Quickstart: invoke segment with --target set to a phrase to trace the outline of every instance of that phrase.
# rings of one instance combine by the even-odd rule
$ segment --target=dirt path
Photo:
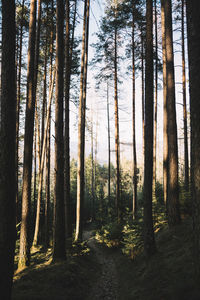
[[[84,235],[84,239],[88,240],[88,244],[91,249],[95,252],[96,257],[98,261],[101,266],[100,274],[97,281],[94,285],[89,295],[88,300],[98,300],[102,299],[107,300],[113,299],[111,300],[117,300],[118,298],[118,280],[116,266],[111,254],[110,254],[98,245],[91,233],[91,231],[85,231]]]

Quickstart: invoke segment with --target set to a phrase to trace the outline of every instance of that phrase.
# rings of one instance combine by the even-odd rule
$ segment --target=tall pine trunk
[[[153,5],[152,0],[146,0],[146,56],[145,79],[145,154],[144,177],[144,247],[145,255],[148,257],[152,256],[156,251],[156,247],[155,242],[153,226],[152,209],[152,187],[153,165],[153,72],[153,10]]]
[[[26,110],[25,125],[24,148],[24,153],[23,176],[22,201],[22,216],[20,236],[20,244],[19,257],[18,268],[20,269],[25,267],[29,265],[30,261],[30,220],[31,198],[31,190],[32,168],[32,162],[33,140],[34,122],[35,102],[34,93],[34,89],[35,81],[34,83],[35,49],[36,20],[36,0],[32,0],[31,3],[30,13],[29,30],[29,39],[28,56],[27,79],[27,89]]]
[[[133,218],[137,219],[137,163],[136,148],[136,144],[135,121],[135,30],[134,26],[135,26],[134,20],[135,14],[135,7],[133,3],[132,12],[132,130],[133,138],[132,136],[133,142]]]
[[[182,79],[183,103],[183,112],[184,132],[184,181],[185,191],[189,192],[189,166],[188,147],[188,134],[187,129],[188,131],[187,118],[187,113],[186,94],[186,80],[185,61],[185,30],[184,23],[185,25],[184,19],[185,15],[184,12],[185,4],[185,0],[182,0],[182,25],[181,23],[182,31]]]
[[[176,113],[175,92],[174,67],[173,48],[172,25],[172,15],[171,0],[169,0],[164,2],[165,18],[165,22],[166,44],[166,62],[167,82],[167,110],[168,118],[167,116],[168,124],[168,173],[167,196],[167,203],[168,223],[170,227],[180,222],[179,199],[178,173],[178,156],[177,133]]]
[[[86,62],[87,64],[87,54],[88,56],[87,50],[88,46],[89,28],[89,16],[90,2],[89,0],[85,0],[84,10],[83,33],[82,45],[81,68],[80,90],[79,107],[79,111],[78,134],[78,149],[77,182],[77,199],[76,222],[76,226],[75,241],[82,240],[83,222],[84,195],[84,163],[85,141],[85,125],[86,93],[87,69]]]
[[[121,217],[120,188],[120,156],[119,137],[119,124],[118,105],[118,56],[117,41],[118,35],[116,26],[115,25],[114,40],[114,93],[115,109],[114,107],[115,115],[115,141],[116,169],[116,198],[115,202],[117,219],[119,223],[121,218]]]
[[[191,186],[193,206],[193,239],[194,243],[193,247],[194,253],[194,266],[196,274],[197,281],[199,282],[200,274],[200,234],[199,236],[200,228],[200,162],[200,122],[199,118],[200,114],[200,87],[199,83],[200,73],[200,59],[199,55],[200,51],[200,30],[199,32],[200,24],[200,2],[192,0],[190,1],[186,1],[187,15],[188,44],[189,72],[190,93],[191,123]]]
[[[19,48],[19,56],[18,65],[17,84],[17,97],[16,116],[16,219],[17,223],[18,223],[20,219],[19,216],[19,199],[18,182],[19,162],[19,133],[20,115],[20,111],[21,91],[21,79],[22,59],[22,54],[23,34],[23,28],[24,8],[24,4],[25,0],[23,0],[22,3],[21,18],[20,29]]]
[[[1,84],[0,135],[0,217],[0,264],[1,268],[0,279],[0,289],[3,299],[11,299],[12,280],[14,268],[14,255],[15,251],[16,229],[15,227],[16,219],[15,203],[16,199],[16,166],[15,161],[16,139],[16,84],[15,61],[15,1],[13,0],[8,1],[2,0],[2,63]]]
[[[108,205],[110,205],[111,186],[111,155],[110,138],[110,121],[109,104],[109,84],[107,81],[107,119],[108,135]]]
[[[166,206],[167,204],[167,188],[168,176],[167,178],[168,170],[168,140],[167,142],[168,137],[168,133],[167,126],[168,122],[167,107],[167,81],[166,60],[166,43],[165,22],[165,15],[164,4],[164,0],[161,0],[161,16],[162,36],[162,48],[163,68],[163,182],[164,202]]]
[[[65,138],[64,142],[65,156],[65,182],[64,180],[65,188],[65,213],[66,221],[65,219],[66,225],[66,236],[71,238],[72,234],[72,225],[71,210],[70,187],[70,126],[69,128],[70,120],[69,108],[70,98],[70,87],[71,67],[71,63],[72,63],[70,55],[70,9],[69,0],[66,0],[66,25],[65,48]]]
[[[158,99],[158,39],[157,34],[158,36],[157,29],[157,2],[158,1],[154,0],[154,8],[155,26],[155,92],[154,115],[154,133],[153,152],[153,197],[155,200],[156,196],[156,174],[157,152],[157,117]]]
[[[66,258],[65,243],[65,225],[64,202],[64,159],[63,126],[63,92],[64,86],[63,73],[64,65],[63,63],[64,55],[64,5],[63,0],[57,0],[56,15],[56,86],[55,109],[55,183],[54,206],[54,221],[53,244],[53,261],[62,260]]]

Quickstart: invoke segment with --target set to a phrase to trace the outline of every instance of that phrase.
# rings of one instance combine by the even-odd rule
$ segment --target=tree
[[[153,24],[153,5],[152,0],[147,0],[146,3],[146,57],[145,80],[145,154],[144,177],[144,248],[146,256],[149,257],[156,252],[156,248],[154,235],[152,213],[152,187],[153,165],[153,34],[152,30]]]
[[[185,0],[182,0],[182,10],[181,23],[182,43],[182,78],[183,88],[182,86],[183,92],[183,110],[184,130],[184,174],[184,181],[185,189],[188,193],[189,189],[189,167],[188,148],[188,135],[187,114],[186,95],[186,80],[185,61],[185,20],[184,22],[185,15],[184,11],[185,5]]]
[[[56,85],[55,108],[55,183],[54,206],[54,221],[53,244],[53,261],[62,260],[66,259],[65,242],[65,225],[64,202],[64,160],[63,153],[64,155],[63,132],[63,91],[64,87],[63,72],[64,66],[63,62],[64,54],[64,37],[63,33],[64,27],[64,5],[63,0],[57,0],[56,15]]]
[[[30,213],[31,191],[32,167],[33,136],[34,124],[35,101],[34,94],[34,81],[35,51],[35,46],[36,24],[36,0],[31,0],[30,14],[29,29],[29,40],[28,55],[27,78],[27,88],[26,111],[25,126],[24,149],[23,177],[22,200],[22,217],[20,235],[20,246],[18,268],[20,269],[25,267],[29,265],[30,261]]]
[[[79,110],[78,133],[78,154],[77,177],[77,199],[76,222],[76,226],[75,241],[82,240],[83,220],[84,196],[84,165],[85,143],[85,120],[86,98],[87,69],[88,49],[89,27],[89,20],[90,0],[85,0],[84,10],[83,31],[82,47],[81,64],[80,92],[79,105]]]
[[[137,216],[137,163],[136,148],[136,144],[135,125],[135,27],[135,7],[133,2],[132,7],[132,113],[133,141],[133,216],[136,220]]]
[[[167,195],[168,175],[168,140],[167,142],[168,137],[167,124],[168,124],[167,117],[168,119],[167,108],[167,81],[166,60],[166,40],[165,17],[164,2],[165,1],[161,0],[161,16],[162,36],[162,47],[163,67],[163,181],[164,201],[166,205],[167,203]]]
[[[15,154],[16,146],[16,100],[15,55],[15,0],[8,1],[4,0],[2,2],[2,62],[1,85],[1,100],[0,133],[0,202],[0,263],[1,267],[0,284],[1,295],[6,299],[11,299],[12,280],[14,268],[14,258],[16,234],[15,223],[16,214],[15,212],[16,190]]]
[[[200,153],[199,149],[200,145],[200,124],[199,120],[200,108],[200,88],[199,84],[200,72],[200,61],[199,57],[200,49],[200,3],[193,0],[189,1],[186,1],[187,20],[188,42],[189,73],[190,94],[191,134],[191,187],[193,206],[193,215],[194,251],[194,263],[197,279],[199,283],[200,276],[200,239],[199,235],[200,229],[200,165]]]
[[[175,98],[175,91],[174,68],[173,49],[172,26],[172,14],[171,1],[164,1],[165,25],[166,51],[166,70],[167,78],[166,82],[167,94],[167,121],[168,151],[168,172],[167,195],[167,209],[168,223],[170,227],[180,222],[179,199],[178,173],[178,156],[177,133],[176,115]]]

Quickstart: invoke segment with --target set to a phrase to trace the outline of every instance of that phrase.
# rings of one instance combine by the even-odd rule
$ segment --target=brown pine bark
[[[0,264],[1,268],[0,279],[0,291],[4,299],[10,300],[11,298],[12,281],[14,268],[14,255],[15,251],[16,229],[15,225],[16,221],[16,171],[15,149],[16,151],[16,84],[15,61],[15,1],[13,0],[8,1],[2,0],[2,63],[1,84],[0,135],[0,217]]]
[[[121,212],[120,193],[120,157],[119,138],[119,124],[118,105],[118,61],[117,63],[118,58],[117,39],[117,35],[118,35],[116,26],[115,25],[114,40],[114,96],[115,106],[114,110],[115,116],[115,143],[116,163],[116,198],[115,200],[116,214],[118,221],[119,222],[120,222],[121,216]]]
[[[147,258],[153,255],[156,251],[156,246],[155,242],[153,226],[152,209],[152,187],[153,165],[153,72],[153,22],[153,5],[152,0],[146,0],[146,57],[145,80],[145,154],[144,177],[144,248],[145,254]]]
[[[28,56],[27,79],[27,89],[26,110],[25,125],[24,148],[24,158],[23,177],[22,200],[22,216],[20,236],[20,244],[19,257],[18,268],[20,269],[25,267],[29,265],[30,261],[30,215],[31,189],[32,167],[32,158],[33,142],[34,120],[35,101],[34,94],[34,74],[35,44],[36,22],[36,0],[32,0],[31,3],[30,13],[29,30],[29,39]]]
[[[135,7],[133,3],[132,12],[132,122],[133,138],[132,136],[133,142],[133,218],[136,219],[137,217],[137,163],[136,148],[136,144],[135,121],[135,30],[134,26],[136,25],[134,23]]]
[[[111,187],[111,155],[110,138],[110,121],[109,104],[109,84],[107,81],[107,118],[108,134],[108,206],[110,203]]]
[[[70,86],[71,68],[70,45],[70,9],[69,0],[66,0],[66,24],[65,47],[65,138],[64,142],[65,152],[65,182],[64,180],[65,188],[65,208],[66,236],[70,238],[71,236],[72,238],[72,227],[71,210],[70,187],[70,126],[69,128],[70,120],[69,106],[70,100]]]
[[[18,223],[20,219],[19,216],[19,204],[18,185],[18,179],[19,165],[18,167],[19,159],[19,132],[20,114],[20,110],[21,90],[21,79],[22,59],[22,54],[23,34],[23,28],[24,8],[24,2],[25,0],[22,1],[21,15],[20,19],[21,21],[20,25],[19,42],[19,54],[18,65],[17,84],[17,97],[16,116],[16,222]]]
[[[87,54],[88,56],[87,50],[88,46],[89,28],[89,18],[90,0],[85,0],[84,11],[83,34],[82,45],[81,68],[80,90],[79,109],[78,135],[78,159],[77,164],[78,162],[77,169],[77,199],[76,222],[76,226],[75,241],[82,240],[83,220],[84,195],[84,163],[85,141],[85,124],[86,92],[87,70]]]
[[[188,131],[187,118],[187,114],[186,95],[186,80],[185,61],[185,32],[184,23],[185,25],[184,19],[185,15],[184,12],[185,4],[185,0],[182,0],[182,25],[181,23],[182,31],[182,81],[183,101],[183,110],[184,130],[184,181],[185,191],[189,192],[189,167],[188,148],[188,134],[187,129]]]
[[[64,5],[63,0],[57,0],[56,15],[56,86],[55,109],[55,183],[54,206],[54,221],[53,244],[53,259],[54,261],[66,259],[65,242],[65,225],[64,202],[64,154],[63,131],[63,93],[64,87],[63,72],[64,66],[63,62],[64,58]]]
[[[153,152],[153,197],[156,201],[156,172],[157,152],[156,154],[157,148],[157,116],[158,98],[158,39],[157,34],[158,36],[157,29],[157,2],[158,1],[154,0],[154,7],[155,25],[155,92],[154,115],[154,133]]]
[[[167,126],[168,122],[167,113],[167,81],[166,60],[166,43],[165,22],[165,17],[164,2],[165,1],[161,0],[161,16],[162,36],[162,48],[163,68],[163,182],[164,202],[167,207],[167,185],[168,180],[167,176],[168,172],[168,135]]]
[[[194,265],[196,277],[199,284],[200,272],[200,238],[199,234],[200,230],[200,167],[200,123],[199,119],[200,113],[200,87],[199,83],[200,73],[200,59],[199,55],[200,51],[200,30],[199,32],[200,24],[200,2],[192,0],[186,2],[188,41],[189,74],[190,94],[191,136],[191,187],[193,206],[193,239],[194,243],[193,247],[194,261]]]
[[[166,44],[166,55],[167,89],[167,110],[168,118],[167,116],[168,124],[168,174],[167,197],[167,206],[168,222],[169,226],[177,225],[180,221],[179,200],[178,172],[178,156],[177,133],[176,115],[175,92],[174,67],[173,48],[172,25],[172,15],[171,0],[169,0],[164,2],[165,18],[165,22]]]
[[[145,142],[145,125],[144,116],[145,118],[144,113],[145,109],[144,108],[145,105],[144,104],[145,100],[143,99],[145,98],[144,95],[144,79],[145,81],[144,76],[144,44],[143,33],[141,29],[141,67],[142,75],[141,73],[142,85],[142,91],[141,89],[142,97],[142,137],[143,145],[142,143],[143,157],[144,160],[144,152],[145,152],[144,150],[145,146],[144,148]]]

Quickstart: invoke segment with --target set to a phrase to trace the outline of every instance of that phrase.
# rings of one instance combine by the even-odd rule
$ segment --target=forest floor
[[[71,249],[66,262],[51,264],[51,249],[46,253],[39,248],[32,253],[32,262],[29,268],[19,273],[16,273],[14,279],[13,300],[47,300],[45,299],[54,300],[98,300],[102,299],[107,300],[111,299],[118,300],[200,300],[200,287],[195,283],[194,279],[191,241],[192,231],[191,220],[186,220],[180,225],[170,230],[166,227],[156,234],[156,239],[158,250],[149,262],[145,261],[143,254],[141,254],[133,260],[123,255],[120,248],[106,248],[103,244],[99,244],[95,239],[93,230],[89,228],[84,233],[85,242],[78,246],[80,249]]]

